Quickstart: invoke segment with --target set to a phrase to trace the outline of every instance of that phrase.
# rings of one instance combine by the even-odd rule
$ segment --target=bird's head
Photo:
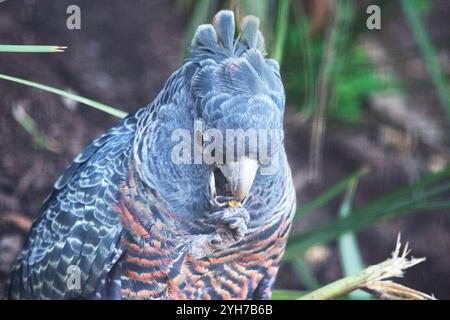
[[[211,186],[213,193],[232,196],[241,202],[249,192],[259,168],[272,168],[271,163],[277,161],[277,153],[283,143],[283,120],[285,97],[278,64],[275,60],[265,58],[265,49],[264,40],[259,27],[259,20],[252,16],[245,17],[240,25],[240,29],[236,32],[234,15],[232,11],[223,10],[214,17],[213,23],[199,26],[192,42],[192,60],[195,66],[191,82],[191,90],[195,101],[194,116],[201,125],[202,130],[194,130],[195,140],[203,149],[203,159],[214,168],[211,177]],[[270,175],[270,170],[265,171]]]
[[[171,211],[186,212],[185,216],[210,209],[210,200],[222,195],[224,200],[234,199],[240,202],[248,195],[252,186],[261,174],[271,174],[277,166],[283,145],[283,120],[285,97],[278,64],[275,60],[265,58],[264,40],[259,28],[259,20],[251,16],[244,17],[237,32],[234,13],[225,9],[217,14],[212,23],[199,26],[192,41],[191,58],[167,81],[164,89],[140,119],[134,147],[134,158],[139,176],[152,189],[159,193],[159,197]],[[201,154],[201,162],[196,159],[196,148]]]

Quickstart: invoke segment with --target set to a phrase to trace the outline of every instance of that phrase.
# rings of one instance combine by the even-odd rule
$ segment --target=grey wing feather
[[[136,120],[136,116],[129,116],[105,134],[97,139],[82,152],[65,171],[55,184],[54,189],[44,203],[39,218],[35,221],[24,248],[13,270],[8,294],[9,298],[43,299],[85,298],[92,297],[101,278],[105,276],[121,255],[120,242],[122,227],[119,218],[114,210],[114,196],[118,191],[118,181],[127,174],[124,163],[129,161],[130,150],[134,136]],[[81,287],[67,286],[71,276],[79,276]]]

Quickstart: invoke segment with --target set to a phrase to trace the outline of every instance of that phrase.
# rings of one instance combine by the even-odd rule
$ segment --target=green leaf
[[[341,263],[344,275],[347,277],[357,273],[364,269],[364,265],[355,235],[352,233],[344,233],[338,240],[338,246]],[[358,182],[356,178],[348,187],[339,211],[339,217],[344,218],[349,217],[352,207],[352,203]],[[372,296],[371,295],[361,290],[357,290],[349,293],[349,298],[354,299],[366,299]]]
[[[252,15],[258,17],[260,21],[260,29],[263,34],[266,48],[273,48],[269,44],[273,43],[275,38],[274,29],[274,20],[273,7],[276,6],[276,2],[268,0],[263,1],[259,0],[230,0],[229,2],[231,3],[230,8],[235,9],[236,13],[237,25],[241,22],[242,17],[246,15]]]
[[[242,8],[244,12],[242,13],[247,15],[248,14],[253,15],[262,20],[260,21],[263,25],[268,23],[268,14],[270,1],[252,0],[237,0],[238,8]]]
[[[49,146],[47,136],[40,131],[34,119],[28,114],[26,112],[20,104],[12,107],[12,113],[13,117],[20,125],[32,138],[34,143],[34,147],[38,149],[46,149],[51,150],[47,147]]]
[[[272,293],[272,300],[293,300],[297,299],[302,296],[306,294],[306,292],[294,290],[273,290]]]
[[[216,5],[217,0],[199,0],[194,2],[195,3],[187,31],[185,37],[185,44],[184,46],[185,50],[183,54],[183,59],[188,56],[188,50],[190,46],[193,37],[198,26],[205,23],[210,22],[213,13],[213,9]]]
[[[298,278],[301,283],[310,290],[314,290],[318,288],[319,287],[319,283],[317,279],[314,275],[311,269],[306,261],[302,258],[299,257],[291,261],[294,271]]]
[[[294,235],[290,237],[286,250],[285,259],[291,259],[302,253],[310,247],[317,244],[322,244],[336,239],[343,234],[351,231],[355,232],[369,227],[381,221],[400,216],[414,213],[420,210],[437,210],[445,208],[450,208],[450,201],[433,200],[433,197],[441,195],[450,190],[450,167],[440,172],[429,175],[409,186],[400,189],[381,198],[362,208],[353,211],[352,214],[344,218],[339,218],[325,225],[298,235]]]
[[[428,0],[410,0],[413,6],[420,14],[424,14],[428,13],[431,9],[431,2]]]
[[[281,67],[283,61],[284,51],[288,27],[289,15],[289,9],[291,1],[289,0],[280,0],[279,5],[277,18],[276,25],[275,40],[275,44],[273,52],[273,58],[278,61]]]
[[[362,168],[356,172],[340,181],[323,193],[309,202],[297,211],[294,219],[298,220],[306,216],[311,213],[316,209],[321,207],[325,205],[335,198],[340,194],[345,191],[349,184],[353,182],[355,179],[359,179],[368,173],[368,168]]]
[[[58,95],[78,102],[102,111],[106,113],[119,118],[123,118],[127,116],[127,113],[115,108],[101,103],[87,98],[76,95],[75,94],[58,89],[45,85],[34,82],[11,76],[0,73],[0,79],[1,79],[17,83],[31,87],[50,92]]]
[[[0,52],[22,53],[49,53],[64,52],[67,47],[65,46],[57,46],[37,45],[0,45]]]
[[[438,60],[437,55],[422,20],[413,3],[409,0],[401,0],[402,9],[412,30],[424,58],[433,83],[435,87],[442,104],[446,109],[449,123],[450,121],[450,94],[447,81]]]

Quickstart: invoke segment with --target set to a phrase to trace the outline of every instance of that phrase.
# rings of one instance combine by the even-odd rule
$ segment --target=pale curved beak
[[[219,164],[219,168],[223,174],[230,184],[231,188],[231,193],[235,196],[237,201],[243,201],[248,194],[250,190],[256,175],[258,169],[258,165],[257,160],[246,157],[241,157],[237,162],[233,162],[228,164],[220,165]]]

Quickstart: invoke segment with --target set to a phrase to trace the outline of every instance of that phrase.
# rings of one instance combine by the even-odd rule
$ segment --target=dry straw
[[[425,258],[416,258],[412,257],[408,258],[410,252],[407,242],[402,251],[402,247],[399,233],[395,249],[392,254],[392,257],[378,264],[370,266],[356,274],[339,280],[327,285],[301,297],[300,300],[324,300],[338,298],[358,289],[366,290],[383,299],[392,299],[396,300],[400,299],[413,300],[435,300],[435,297],[393,282],[390,278],[400,278],[404,276],[404,271],[426,260]]]

